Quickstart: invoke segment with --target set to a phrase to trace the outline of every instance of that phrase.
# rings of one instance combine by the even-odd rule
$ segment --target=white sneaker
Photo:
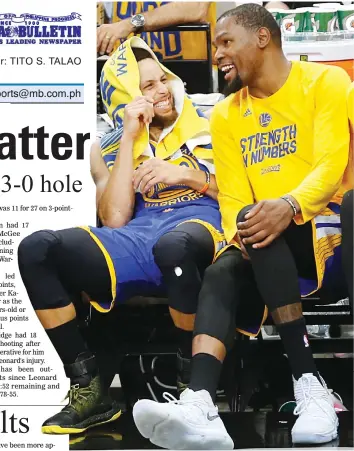
[[[331,441],[337,437],[338,419],[333,403],[333,399],[325,383],[321,384],[317,378],[311,373],[305,373],[298,381],[294,380],[294,392],[297,405],[293,413],[299,416],[292,429],[292,440],[293,444],[303,443],[312,444],[326,443]]]
[[[218,450],[227,449],[231,450],[234,446],[232,439],[228,434],[224,425],[218,414],[218,409],[214,404],[208,392],[204,390],[194,392],[192,389],[186,389],[180,396],[179,401],[168,393],[162,394],[168,403],[158,403],[154,401],[145,399],[139,401],[134,405],[133,412],[134,421],[139,431],[145,438],[149,438],[152,443],[163,448],[172,449],[211,449]]]

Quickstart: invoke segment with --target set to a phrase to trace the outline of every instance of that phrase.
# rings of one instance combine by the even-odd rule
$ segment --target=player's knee
[[[215,299],[219,299],[219,305],[222,305],[224,310],[227,311],[231,310],[231,305],[234,301],[234,298],[229,295],[229,293],[224,292],[225,286],[229,292],[229,290],[233,291],[236,284],[235,279],[236,274],[230,268],[226,267],[222,264],[218,265],[214,263],[207,268],[205,272],[202,287],[199,296],[199,304],[202,305],[205,311],[212,311],[215,309],[214,305]]]
[[[26,269],[26,267],[36,264],[43,263],[47,259],[49,250],[50,248],[59,242],[59,240],[56,236],[54,232],[47,230],[42,230],[34,233],[28,236],[22,240],[19,246],[18,251],[18,259],[20,270],[22,271]]]
[[[222,269],[223,265],[222,264],[220,265],[212,264],[205,270],[203,282],[203,289],[205,286],[207,290],[208,289],[212,287],[217,287],[220,282],[224,279],[225,275],[224,273],[223,275]]]
[[[241,209],[241,210],[238,214],[237,219],[237,223],[246,221],[245,220],[245,217],[248,212],[253,208],[255,204],[251,204],[253,205],[248,205]]]
[[[153,248],[153,253],[155,260],[155,262],[160,269],[164,268],[168,268],[175,267],[179,265],[188,258],[190,252],[188,249],[189,235],[184,232],[176,230],[174,230],[167,233],[160,238]]]
[[[214,287],[214,291],[220,284],[228,284],[235,279],[239,279],[239,274],[243,273],[243,267],[245,263],[242,256],[241,251],[232,249],[233,250],[227,251],[227,255],[222,256],[225,258],[220,258],[216,260],[213,264],[208,267],[205,272],[203,282],[203,288],[207,287],[208,290]],[[230,258],[234,259],[232,263],[230,263]]]

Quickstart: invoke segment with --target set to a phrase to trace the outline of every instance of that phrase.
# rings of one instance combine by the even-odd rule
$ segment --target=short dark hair
[[[132,46],[132,50],[136,59],[137,62],[148,58],[152,58],[153,60],[153,57],[149,51],[145,49],[141,48],[133,48]]]
[[[235,24],[240,25],[245,28],[256,31],[260,28],[264,27],[270,31],[272,38],[277,45],[281,47],[281,33],[280,28],[273,16],[267,9],[257,4],[250,3],[248,4],[241,5],[224,13],[218,18],[218,22],[223,19],[229,17],[233,17]]]

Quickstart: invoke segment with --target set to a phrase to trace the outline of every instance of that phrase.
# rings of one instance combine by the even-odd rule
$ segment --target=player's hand
[[[241,239],[239,239],[240,246],[241,250],[242,256],[245,260],[250,260],[250,258],[246,249]]]
[[[294,212],[288,202],[283,199],[276,199],[274,200],[263,200],[256,204],[245,216],[245,221],[237,224],[239,235],[243,244],[252,244],[252,247],[256,249],[263,248],[267,246],[283,232],[289,225],[294,216]]]
[[[118,39],[126,39],[132,31],[132,26],[129,21],[124,20],[119,22],[110,24],[104,24],[97,28],[97,52],[102,55],[106,53],[109,54],[111,53]]]
[[[146,161],[135,171],[133,178],[133,184],[135,189],[139,188],[140,192],[144,194],[150,190],[156,183],[163,183],[170,186],[173,185],[182,184],[183,182],[186,167],[173,164],[158,158],[153,158]]]
[[[143,129],[144,125],[149,125],[151,122],[154,116],[153,99],[146,96],[140,96],[135,98],[132,102],[127,105],[124,110],[123,131],[124,137],[132,140],[136,139]]]

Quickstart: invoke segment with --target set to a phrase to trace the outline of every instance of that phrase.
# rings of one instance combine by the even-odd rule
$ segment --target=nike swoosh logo
[[[207,415],[207,419],[210,421],[216,420],[214,419],[218,418],[219,418],[219,417],[218,413],[217,415],[210,415],[208,411]]]

